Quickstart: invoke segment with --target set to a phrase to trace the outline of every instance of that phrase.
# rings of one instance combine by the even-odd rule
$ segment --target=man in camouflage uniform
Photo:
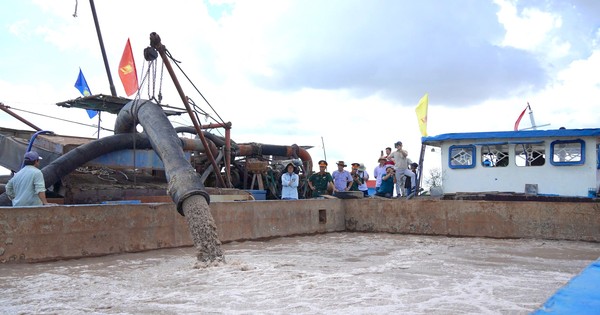
[[[318,162],[319,168],[319,172],[314,173],[309,177],[308,184],[312,192],[312,197],[320,197],[324,195],[329,195],[328,189],[333,183],[333,179],[330,173],[325,171],[328,164],[325,160],[321,160]]]

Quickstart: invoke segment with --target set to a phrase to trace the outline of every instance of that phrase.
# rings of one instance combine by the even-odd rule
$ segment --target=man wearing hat
[[[24,156],[24,167],[13,176],[6,185],[6,191],[7,195],[12,202],[13,206],[28,206],[51,205],[46,201],[45,189],[46,191],[44,178],[42,173],[39,169],[39,165],[41,158],[37,152],[33,151],[29,151]]]
[[[353,164],[358,164],[357,170],[357,174],[360,181],[358,185],[358,190],[362,192],[363,192],[365,198],[369,196],[367,182],[369,178],[369,175],[363,163],[355,163]]]
[[[328,188],[333,185],[333,179],[330,173],[325,171],[328,164],[325,160],[321,160],[318,162],[319,168],[319,172],[314,173],[309,177],[308,182],[309,187],[312,192],[312,197],[317,198],[315,197],[320,197],[324,195],[329,195]]]
[[[352,185],[353,181],[352,177],[350,173],[343,168],[347,166],[342,160],[337,162],[338,169],[332,173],[333,180],[334,186],[334,192],[340,192],[349,191]]]
[[[381,185],[381,179],[386,173],[386,166],[385,164],[387,160],[385,156],[381,156],[378,161],[379,165],[375,167],[374,172],[374,176],[376,180],[376,186],[375,190],[376,192]]]
[[[298,199],[298,192],[297,188],[299,183],[299,176],[295,172],[295,165],[292,163],[288,163],[286,167],[287,172],[281,176],[282,188],[281,199],[286,200],[294,200]]]

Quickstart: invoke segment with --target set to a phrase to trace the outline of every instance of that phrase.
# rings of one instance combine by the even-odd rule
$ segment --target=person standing
[[[6,186],[6,191],[7,195],[12,202],[12,205],[16,207],[25,206],[56,205],[48,203],[45,193],[45,183],[43,175],[39,169],[39,165],[41,158],[37,152],[33,151],[30,151],[24,154],[24,167],[13,176],[8,182]]]
[[[362,183],[361,180],[361,179],[358,173],[358,169],[360,165],[360,163],[352,163],[351,165],[351,169],[350,174],[352,178],[353,181],[350,188],[350,191],[359,191],[358,186]]]
[[[319,172],[314,173],[309,177],[308,182],[309,187],[312,192],[312,197],[315,198],[320,197],[324,195],[329,195],[329,187],[333,186],[333,179],[330,173],[325,171],[328,164],[325,160],[321,160],[318,162],[319,168]]]
[[[282,186],[282,190],[281,199],[286,200],[298,200],[298,190],[297,188],[299,184],[299,176],[295,172],[295,167],[293,163],[289,163],[286,167],[287,172],[283,174],[281,178]]]
[[[394,167],[391,165],[387,165],[386,168],[386,173],[382,178],[381,185],[378,189],[375,195],[378,196],[388,198],[392,198],[394,189],[394,185],[396,182],[396,178],[394,172]]]
[[[409,198],[410,197],[414,196],[416,192],[411,185],[411,181],[409,177],[406,177],[405,184],[406,194]],[[414,173],[416,176],[417,172],[418,164],[413,162],[413,163],[410,164],[410,171]]]
[[[411,183],[411,188],[414,192],[416,184],[416,176],[413,172],[408,169],[411,162],[408,158],[408,152],[402,148],[402,141],[398,141],[394,144],[397,150],[392,153],[392,158],[395,164],[396,182],[396,192],[398,198],[402,196],[404,181],[402,181],[402,175],[410,177]]]
[[[390,165],[394,166],[395,164],[392,155],[392,151],[391,147],[386,147],[385,150],[385,158],[386,160],[385,165]]]
[[[385,164],[386,160],[385,156],[381,156],[378,161],[379,165],[374,168],[374,172],[373,173],[376,180],[376,186],[375,191],[377,192],[379,187],[381,186],[381,179],[386,173],[386,166]]]
[[[353,181],[352,177],[350,173],[343,168],[348,166],[342,160],[337,162],[338,169],[332,173],[333,180],[334,186],[334,192],[340,192],[349,191],[352,185]]]
[[[359,178],[360,178],[361,182],[358,186],[358,190],[362,192],[363,192],[364,197],[368,197],[369,196],[367,182],[369,178],[369,175],[363,163],[360,163],[357,172]]]

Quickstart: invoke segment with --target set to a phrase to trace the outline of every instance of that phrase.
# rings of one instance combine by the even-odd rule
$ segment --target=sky
[[[429,97],[427,134],[431,136],[447,133],[512,130],[517,118],[529,101],[540,129],[600,128],[600,2],[592,0],[533,0],[529,1],[499,0],[416,1],[394,0],[357,1],[353,0],[282,0],[128,1],[105,0],[94,2],[115,88],[119,96],[126,96],[118,75],[118,67],[126,41],[130,39],[140,82],[149,70],[143,59],[143,49],[149,45],[149,33],[156,33],[202,95],[198,94],[181,72],[176,72],[185,94],[204,110],[232,124],[232,139],[237,142],[314,146],[309,152],[315,162],[326,157],[331,172],[336,161],[364,163],[371,175],[382,150],[400,139],[412,160],[418,161],[421,141],[415,110],[418,100],[427,93]],[[81,109],[65,109],[54,104],[81,96],[74,86],[80,67],[93,94],[111,94],[89,2],[73,0],[3,1],[0,7],[0,101],[37,126],[61,134],[96,138],[96,127],[78,125],[44,116],[50,116],[91,125],[98,122]],[[184,107],[165,69],[162,82],[163,104]],[[26,125],[0,110],[0,127],[30,129]],[[426,151],[425,167],[439,166],[439,152]],[[102,127],[113,129],[116,115],[102,114]],[[171,118],[175,126],[192,125],[188,117]],[[157,69],[155,92],[160,88],[160,65]],[[140,96],[148,99],[148,86],[146,82]],[[519,127],[530,127],[530,120],[525,116]],[[101,131],[101,136],[111,135],[111,131]]]

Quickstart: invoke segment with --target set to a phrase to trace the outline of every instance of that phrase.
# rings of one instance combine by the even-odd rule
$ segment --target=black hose
[[[205,190],[200,177],[185,157],[180,140],[164,112],[158,105],[147,100],[135,100],[126,104],[119,113],[115,125],[115,133],[134,132],[136,123],[139,121],[148,137],[153,149],[161,159],[164,165],[168,183],[168,189],[167,191],[177,206],[177,210],[181,215],[185,215],[182,207],[185,199],[193,195],[201,195],[205,198],[207,203],[211,202],[209,195]]]

